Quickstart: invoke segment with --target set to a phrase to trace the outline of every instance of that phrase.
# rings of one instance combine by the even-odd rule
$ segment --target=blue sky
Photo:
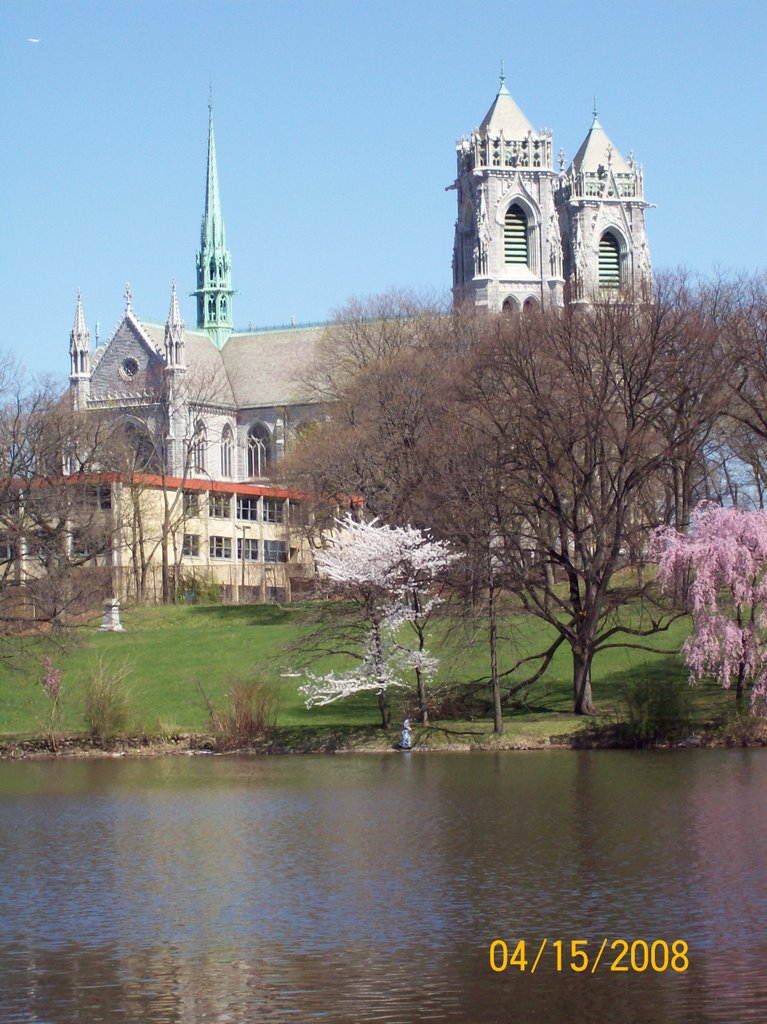
[[[81,287],[88,324],[105,342],[122,314],[124,285],[130,280],[137,315],[151,321],[164,321],[175,276],[187,324],[194,324],[194,258],[199,239],[206,161],[208,90],[212,84],[222,202],[233,266],[236,326],[324,320],[350,298],[401,286],[445,295],[449,288],[455,194],[444,190],[455,177],[455,140],[478,125],[497,92],[499,63],[505,61],[508,88],[533,125],[554,131],[554,150],[571,158],[588,130],[595,95],[601,123],[625,157],[632,148],[645,169],[648,232],[655,269],[683,266],[702,273],[763,270],[767,233],[763,179],[767,144],[767,12],[751,0],[639,3],[549,1],[546,5],[420,0],[225,3],[218,0],[111,2],[3,0],[0,45],[4,143],[0,160],[5,206],[0,243],[0,268],[7,304],[0,326],[0,344],[33,370],[65,379],[76,292]]]

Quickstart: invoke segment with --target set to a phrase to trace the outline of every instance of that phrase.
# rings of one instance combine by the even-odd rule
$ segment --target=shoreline
[[[222,756],[226,755],[275,756],[310,754],[368,754],[401,753],[395,735],[354,737],[332,732],[305,737],[302,742],[277,730],[276,734],[264,737],[253,743],[237,745],[220,745],[212,735],[180,733],[169,737],[119,737],[102,744],[86,736],[60,737],[54,750],[44,737],[0,741],[0,761],[177,756]],[[639,744],[620,741],[613,736],[587,732],[545,738],[519,737],[504,734],[495,739],[491,733],[469,735],[465,731],[451,735],[450,730],[440,729],[441,741],[435,742],[426,735],[416,734],[410,753],[467,753],[471,752],[621,750],[722,749],[767,747],[767,730],[735,739],[706,731],[694,733],[680,740],[661,740]]]

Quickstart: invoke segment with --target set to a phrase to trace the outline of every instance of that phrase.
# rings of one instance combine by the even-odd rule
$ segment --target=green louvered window
[[[621,283],[620,276],[620,254],[619,245],[615,237],[609,232],[601,237],[599,248],[599,287],[604,288],[619,288]]]
[[[519,205],[514,204],[507,211],[504,224],[504,264],[528,265],[528,240],[526,215]]]

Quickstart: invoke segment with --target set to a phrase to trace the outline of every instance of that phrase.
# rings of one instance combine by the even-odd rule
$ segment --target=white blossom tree
[[[322,706],[357,693],[376,691],[383,729],[389,727],[390,715],[387,695],[389,688],[407,686],[407,673],[415,672],[421,709],[425,713],[425,683],[435,674],[438,662],[426,651],[425,628],[430,612],[440,600],[434,589],[460,556],[452,552],[445,542],[432,540],[426,532],[411,526],[393,527],[377,522],[361,522],[348,515],[336,522],[337,528],[328,547],[316,554],[317,570],[333,593],[350,601],[354,609],[354,625],[363,627],[361,636],[347,653],[354,653],[360,663],[345,674],[332,672],[323,676],[307,674],[307,681],[301,688],[307,707]],[[414,647],[402,641],[402,629],[412,625],[417,642]]]

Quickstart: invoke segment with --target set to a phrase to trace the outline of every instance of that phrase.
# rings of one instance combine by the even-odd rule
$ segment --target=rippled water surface
[[[0,764],[0,1019],[5,1022],[304,1022],[466,1021],[475,1024],[510,1021],[583,1022],[764,1022],[767,1013],[767,751],[725,751],[454,754],[259,758],[174,758]],[[688,942],[689,970],[610,972],[610,943],[617,938]],[[488,963],[492,940],[527,941],[528,964],[495,974]],[[610,941],[594,973],[570,970],[570,941],[584,938],[592,965],[604,938]],[[564,939],[562,970],[557,972],[555,939]],[[534,974],[531,965],[545,937],[548,941]]]

